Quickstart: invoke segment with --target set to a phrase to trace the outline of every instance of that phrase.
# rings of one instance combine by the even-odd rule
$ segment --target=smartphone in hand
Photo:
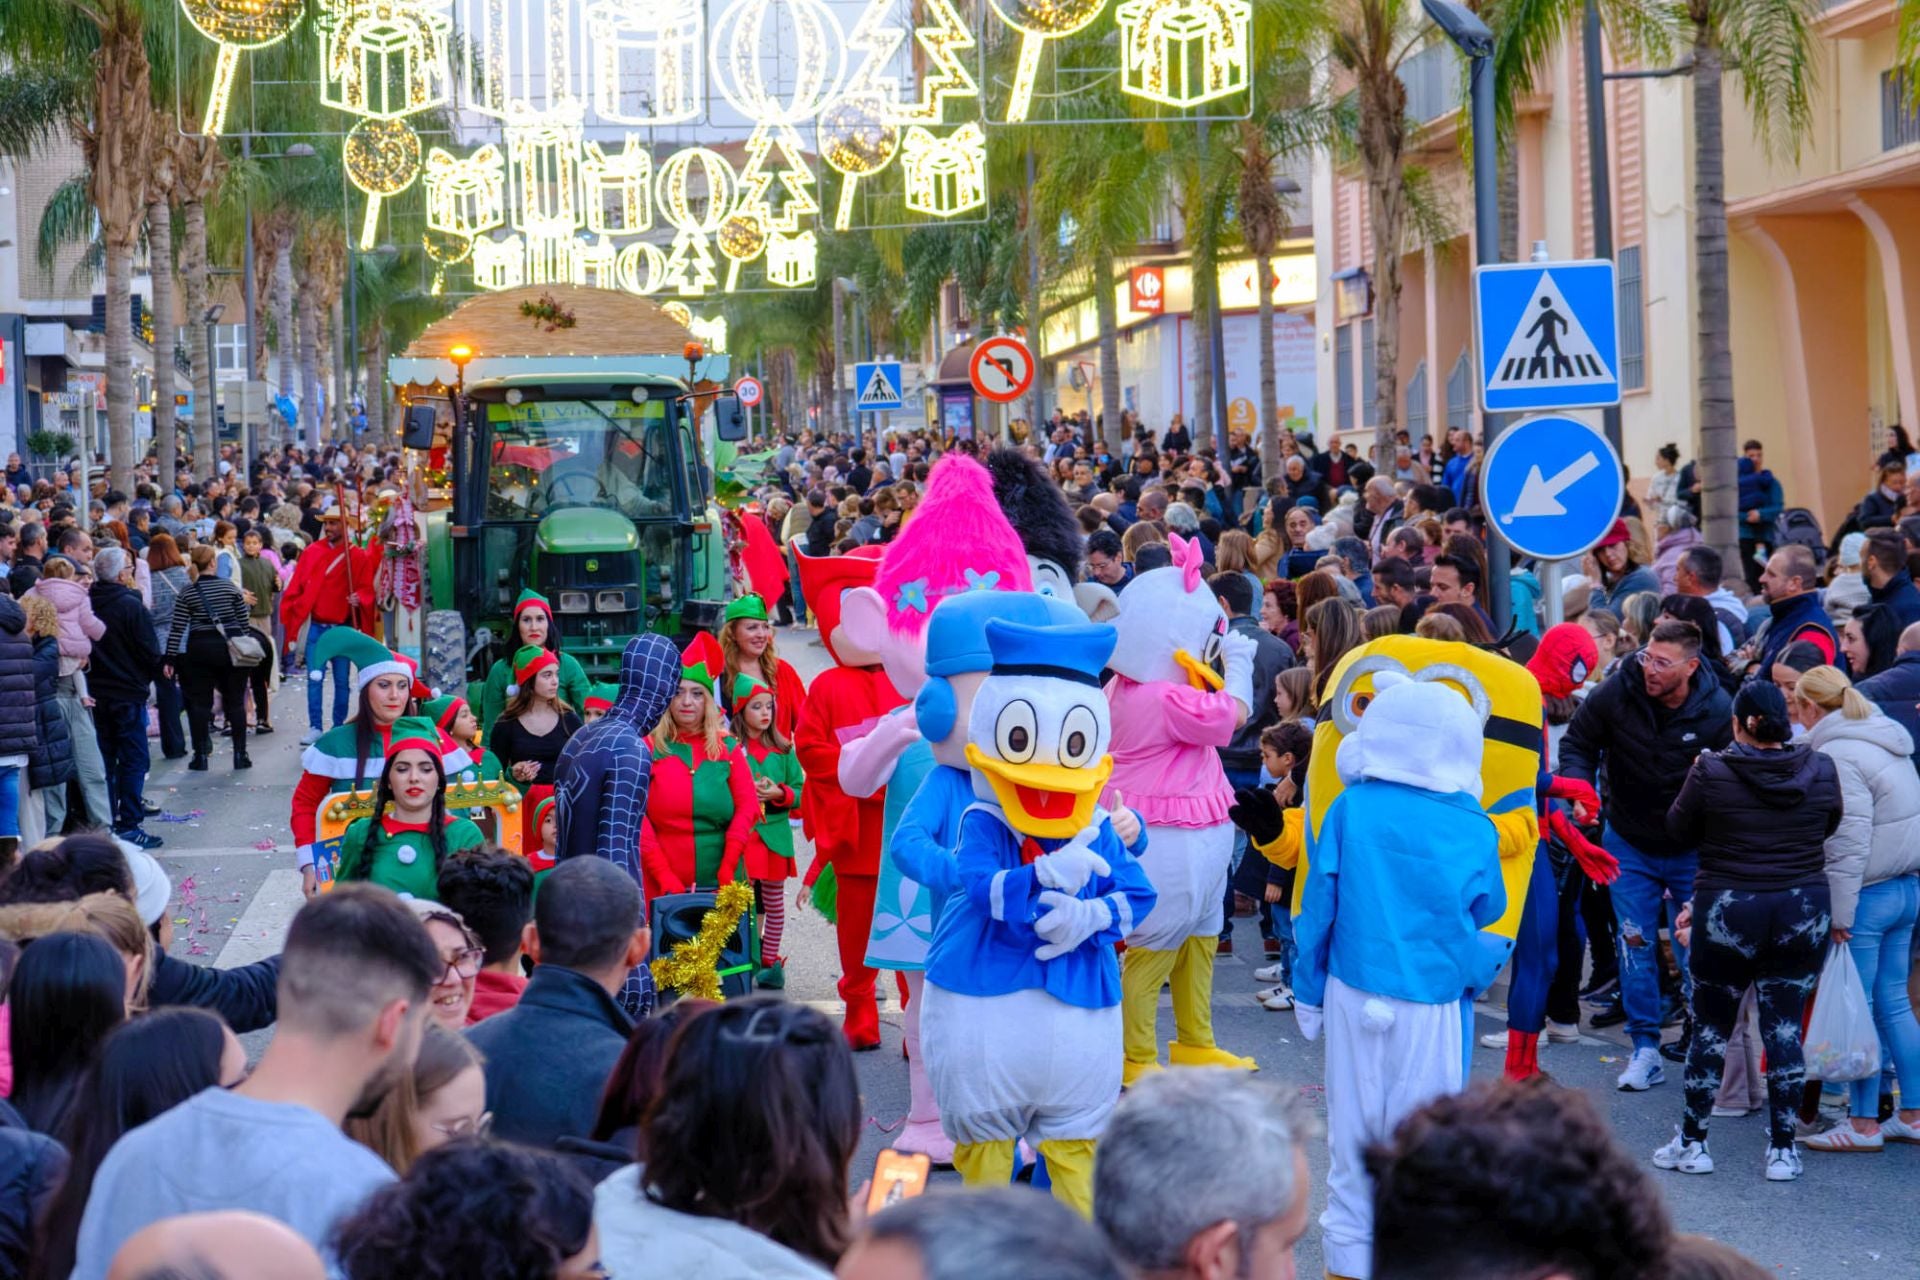
[[[873,1213],[901,1200],[920,1195],[926,1190],[930,1169],[930,1159],[925,1153],[905,1153],[889,1148],[881,1151],[876,1159],[867,1206],[868,1212]]]

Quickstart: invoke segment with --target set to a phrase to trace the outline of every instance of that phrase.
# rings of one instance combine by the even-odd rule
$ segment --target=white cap
[[[166,910],[172,895],[172,885],[166,873],[155,858],[145,851],[125,841],[115,839],[131,871],[135,893],[135,903],[144,924],[151,926],[158,922]]]

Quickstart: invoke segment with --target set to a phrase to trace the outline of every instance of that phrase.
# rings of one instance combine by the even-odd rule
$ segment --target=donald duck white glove
[[[1112,873],[1109,863],[1089,846],[1100,835],[1097,827],[1090,826],[1080,831],[1069,843],[1036,859],[1033,864],[1034,876],[1044,888],[1076,895],[1095,873],[1104,876]]]
[[[1243,717],[1249,717],[1254,713],[1253,686],[1253,667],[1258,648],[1254,640],[1237,632],[1229,631],[1220,638],[1220,649],[1225,669],[1224,690],[1241,705]]]
[[[1113,920],[1112,908],[1104,898],[1082,899],[1057,891],[1043,891],[1038,898],[1039,905],[1047,910],[1034,925],[1035,932],[1047,941],[1034,952],[1036,960],[1046,961],[1068,953],[1096,934],[1112,926]]]

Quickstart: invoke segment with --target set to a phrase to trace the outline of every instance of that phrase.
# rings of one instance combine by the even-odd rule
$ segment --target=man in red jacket
[[[876,971],[865,963],[876,893],[882,840],[884,789],[862,801],[848,796],[837,784],[842,745],[862,737],[884,716],[905,702],[880,668],[880,656],[852,644],[840,624],[842,591],[874,582],[878,566],[878,547],[869,555],[798,558],[803,593],[818,617],[821,634],[837,665],[814,679],[795,734],[795,750],[807,778],[805,793],[806,822],[820,860],[832,866],[837,882],[836,930],[842,969],[839,992],[846,1006],[844,1032],[853,1050],[871,1050],[881,1045],[875,993]]]
[[[309,727],[301,742],[309,746],[323,731],[322,714],[324,670],[312,665],[313,646],[334,625],[355,625],[373,616],[374,588],[380,555],[373,548],[355,548],[348,539],[340,512],[332,511],[321,514],[322,538],[299,556],[293,576],[280,602],[281,618],[289,650],[302,625],[309,623],[304,650],[308,672],[307,692]],[[332,725],[339,726],[348,716],[350,677],[348,660],[341,658],[332,663],[334,682]]]

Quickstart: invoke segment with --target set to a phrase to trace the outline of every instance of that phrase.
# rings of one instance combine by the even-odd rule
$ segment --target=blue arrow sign
[[[901,410],[904,406],[902,391],[902,370],[899,361],[856,363],[854,376],[855,408],[857,412]]]
[[[1499,434],[1481,466],[1481,498],[1492,527],[1518,552],[1546,561],[1578,557],[1596,543],[1618,517],[1625,489],[1619,457],[1605,437],[1578,419],[1545,414],[1516,423]]]
[[[1524,412],[1544,409],[1612,406],[1620,401],[1618,320],[1614,263],[1608,260],[1499,264],[1474,269],[1475,346],[1483,407],[1489,412]]]

